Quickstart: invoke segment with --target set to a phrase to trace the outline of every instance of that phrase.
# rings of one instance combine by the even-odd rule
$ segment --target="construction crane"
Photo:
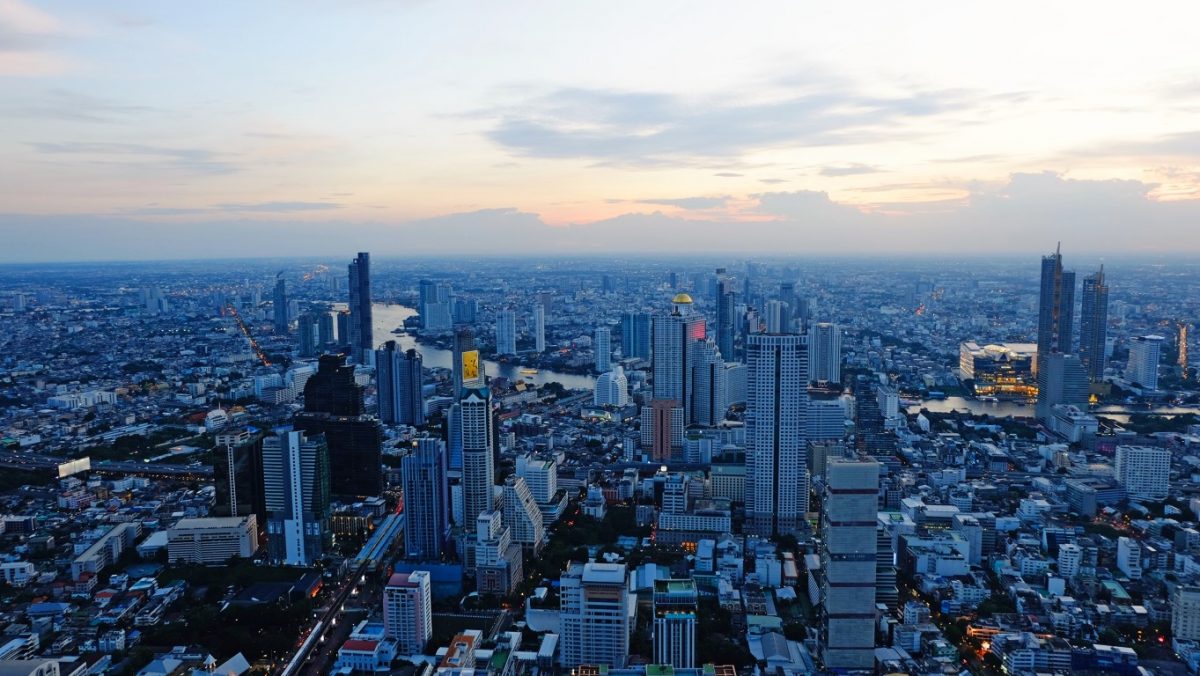
[[[271,366],[271,363],[265,353],[258,344],[247,326],[234,306],[231,304],[226,306],[227,311],[235,320],[242,332],[248,340],[251,347],[264,366]]]

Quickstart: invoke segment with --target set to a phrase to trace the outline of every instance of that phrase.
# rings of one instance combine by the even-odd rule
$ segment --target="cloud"
[[[711,197],[698,196],[694,197],[674,198],[658,198],[627,200],[618,200],[616,201],[632,202],[646,204],[677,207],[683,209],[696,210],[711,209],[725,206],[730,198],[727,196]]]
[[[787,181],[786,179],[774,178],[767,178],[763,179],[760,179],[760,183],[771,185],[786,183]]]
[[[140,216],[167,216],[230,213],[290,213],[333,210],[343,208],[342,204],[330,202],[292,201],[272,201],[268,202],[225,203],[202,207],[172,207],[153,204],[120,212],[119,213]]]
[[[850,164],[838,166],[825,166],[820,169],[820,175],[828,177],[837,177],[868,174],[884,171],[877,167],[870,165],[855,163]]]
[[[1076,151],[1067,155],[1131,157],[1180,157],[1193,159],[1200,156],[1200,130],[1169,134],[1146,140],[1130,141],[1121,141]]]
[[[736,177],[742,177],[744,174],[733,172],[718,172],[712,175],[719,177],[731,178]]]
[[[774,148],[855,144],[911,137],[916,133],[906,126],[907,122],[965,108],[969,98],[966,92],[955,90],[920,92],[893,98],[871,97],[838,90],[807,91],[771,101],[745,102],[735,96],[696,100],[668,94],[568,88],[548,93],[501,112],[499,121],[486,134],[489,140],[515,155],[542,158],[585,158],[609,165],[664,166],[693,165],[742,156],[755,151]]]
[[[227,256],[232,241],[245,256],[292,256],[329,254],[329,232],[338,232],[338,246],[350,251],[367,249],[379,255],[474,256],[620,254],[635,246],[639,252],[672,254],[783,255],[1011,254],[1036,255],[1060,240],[1073,255],[1200,254],[1200,200],[1156,201],[1150,197],[1156,185],[1144,182],[1075,180],[1048,172],[1012,175],[1005,184],[973,186],[966,199],[869,210],[836,202],[827,193],[812,191],[765,192],[750,196],[753,203],[741,221],[732,217],[688,218],[660,213],[630,213],[594,222],[562,226],[547,225],[538,215],[513,208],[488,209],[396,223],[332,220],[278,221],[217,210],[201,222],[161,223],[151,216],[113,216],[0,214],[0,229],[6,237],[0,259],[7,261],[198,258]]]
[[[216,210],[234,212],[292,212],[315,211],[338,209],[343,205],[329,202],[283,201],[274,201],[272,202],[244,203],[228,203],[216,205]]]
[[[12,100],[0,105],[0,116],[26,118],[63,120],[73,122],[86,122],[109,123],[126,121],[130,118],[156,110],[146,106],[123,104],[114,100],[62,89],[53,89],[38,98],[22,102]]]
[[[41,76],[61,73],[73,67],[70,60],[51,51],[68,34],[60,21],[50,14],[21,0],[0,0],[0,76]]]
[[[203,174],[220,174],[234,172],[236,168],[213,151],[207,149],[170,147],[136,143],[108,142],[36,142],[27,144],[39,152],[50,155],[76,155],[91,156],[99,163],[142,164],[151,163]]]

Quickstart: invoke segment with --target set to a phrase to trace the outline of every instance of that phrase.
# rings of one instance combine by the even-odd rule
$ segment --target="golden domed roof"
[[[685,292],[681,292],[675,295],[672,302],[675,304],[692,304],[693,300],[691,296]]]

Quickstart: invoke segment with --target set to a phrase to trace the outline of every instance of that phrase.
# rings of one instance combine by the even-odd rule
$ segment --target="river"
[[[405,319],[417,315],[417,310],[403,305],[377,303],[372,305],[374,341],[378,344],[394,339],[402,349],[415,348],[422,354],[424,367],[451,368],[453,356],[451,351],[428,345],[419,344],[411,334],[392,334],[393,329],[403,326]],[[486,372],[489,376],[501,376],[514,381],[523,379],[540,386],[550,382],[557,382],[569,389],[592,389],[596,380],[591,376],[559,372],[541,368],[537,374],[521,374],[521,366],[514,364],[503,364],[490,360],[484,360]]]
[[[924,400],[917,404],[907,408],[908,412],[915,413],[924,408],[932,412],[944,413],[956,410],[968,412],[978,415],[988,415],[996,417],[1035,417],[1035,406],[1031,403],[1023,405],[1008,401],[994,402],[958,397],[948,397],[944,399],[936,399]],[[1172,406],[1161,406],[1144,409],[1138,409],[1117,405],[1103,405],[1090,410],[1093,414],[1109,418],[1119,422],[1128,422],[1131,413],[1136,412],[1157,415],[1176,415],[1188,413],[1200,414],[1200,408]]]

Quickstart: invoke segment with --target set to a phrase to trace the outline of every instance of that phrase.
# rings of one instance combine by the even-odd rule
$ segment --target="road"
[[[211,479],[214,475],[213,467],[204,465],[192,466],[151,463],[115,461],[101,461],[92,464],[91,471],[101,473],[123,474],[161,478],[193,480]],[[73,460],[69,458],[40,454],[24,453],[0,452],[0,468],[56,471],[60,464]]]

